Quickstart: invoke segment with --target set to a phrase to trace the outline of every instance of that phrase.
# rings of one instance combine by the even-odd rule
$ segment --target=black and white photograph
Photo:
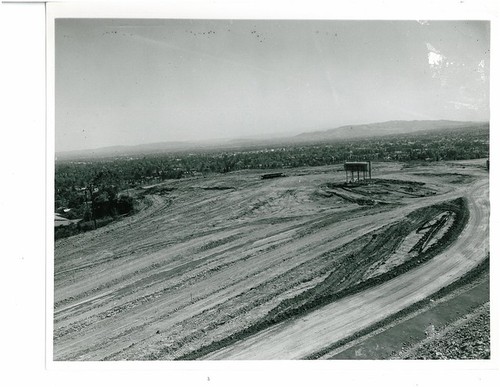
[[[55,139],[53,360],[115,360],[490,359],[489,289],[489,22],[469,20],[248,20],[56,18],[55,22]]]
[[[499,6],[490,0],[350,1],[213,0],[118,2],[12,0],[0,4],[2,100],[3,176],[0,206],[4,228],[5,265],[2,286],[5,379],[20,385],[82,386],[95,385],[289,385],[462,386],[497,385],[499,340],[497,185],[498,101]]]
[[[489,262],[489,124],[490,22],[465,20],[313,20],[59,19],[55,19],[55,136],[53,360],[57,361],[115,360],[490,359]]]

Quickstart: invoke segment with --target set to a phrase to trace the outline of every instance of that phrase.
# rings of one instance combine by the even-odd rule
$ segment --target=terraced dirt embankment
[[[306,359],[377,359],[400,358],[397,354],[406,348],[411,348],[419,345],[435,333],[454,323],[459,318],[474,309],[488,303],[489,297],[489,257],[472,270],[468,272],[457,280],[427,297],[374,324],[324,348],[307,356]],[[489,339],[483,343],[489,347]],[[489,335],[489,331],[485,334]]]
[[[490,315],[489,302],[472,311],[457,321],[438,332],[433,332],[429,337],[418,344],[401,352],[394,358],[401,359],[419,360],[434,359],[490,359]]]
[[[387,179],[354,189],[373,201],[366,189],[377,190],[377,202],[357,203],[334,194],[328,184],[343,176],[326,168],[290,171],[287,177],[262,181],[257,173],[243,172],[206,179],[189,179],[173,182],[148,197],[152,204],[141,213],[98,230],[55,242],[54,327],[54,359],[61,360],[169,359],[209,357],[218,358],[300,358],[422,298],[473,267],[483,258],[473,252],[487,251],[487,174],[479,168],[470,167],[456,172],[471,179],[467,184],[445,183],[438,177],[415,175],[415,171],[381,165],[378,175]],[[443,164],[438,174],[454,168]]]

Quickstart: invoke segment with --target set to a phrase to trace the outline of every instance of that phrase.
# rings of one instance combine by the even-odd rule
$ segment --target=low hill
[[[298,135],[294,137],[294,141],[304,141],[311,142],[357,138],[361,138],[389,135],[409,134],[417,132],[434,131],[436,130],[469,128],[472,130],[484,127],[488,123],[482,122],[468,122],[440,120],[424,120],[422,121],[394,121],[357,125],[348,125],[328,130],[304,133]]]

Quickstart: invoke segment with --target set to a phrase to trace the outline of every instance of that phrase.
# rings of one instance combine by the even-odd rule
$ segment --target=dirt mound
[[[384,179],[374,179],[353,183],[329,183],[324,186],[324,192],[335,195],[347,201],[362,205],[385,204],[392,201],[398,201],[403,199],[424,197],[428,196],[435,195],[436,191],[426,186],[425,183],[412,181]]]
[[[416,176],[421,176],[433,178],[437,178],[441,183],[458,184],[468,184],[474,181],[474,177],[468,174],[454,173],[412,173]]]

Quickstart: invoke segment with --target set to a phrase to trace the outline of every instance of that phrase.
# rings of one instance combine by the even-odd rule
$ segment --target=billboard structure
[[[364,181],[367,177],[371,180],[371,161],[366,162],[345,162],[344,167],[346,174],[346,183],[351,182],[360,181],[361,176]],[[349,180],[349,171],[352,179]],[[355,173],[357,174],[357,178],[355,177]],[[360,172],[363,174],[360,176]]]

